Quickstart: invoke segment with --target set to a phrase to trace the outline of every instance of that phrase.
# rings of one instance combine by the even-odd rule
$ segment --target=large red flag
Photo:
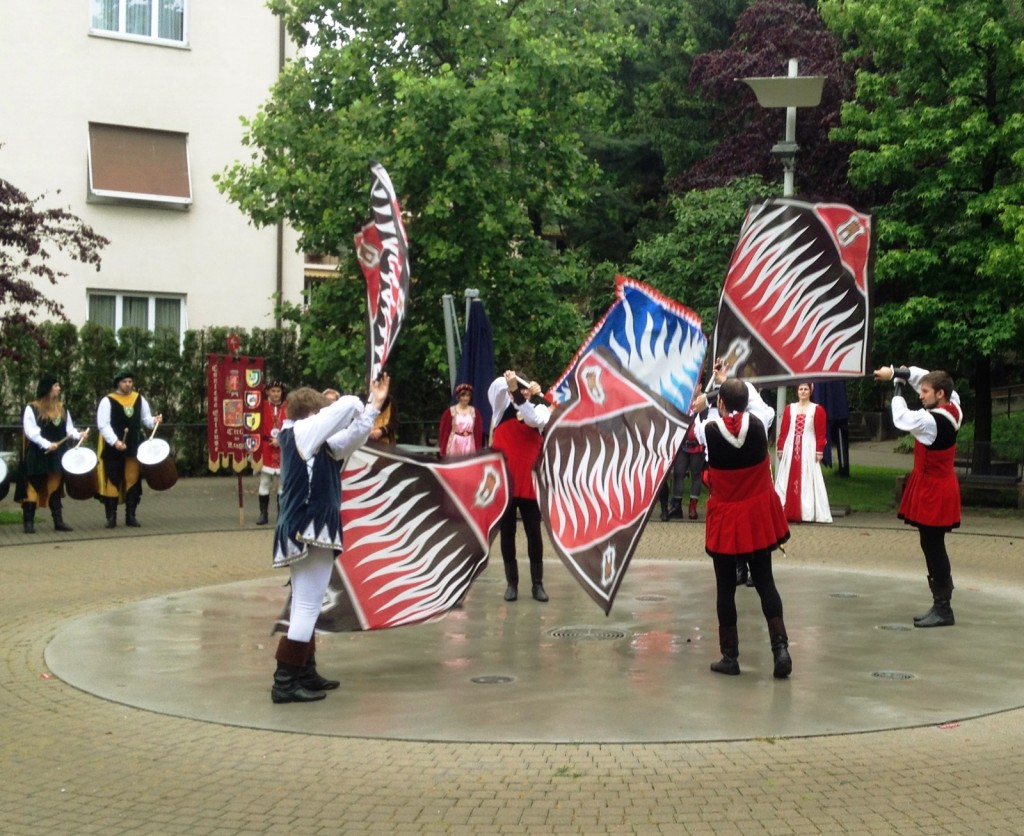
[[[543,446],[535,471],[542,516],[550,539],[560,558],[595,602],[608,614],[655,501],[691,420],[625,369],[608,348],[600,347],[589,351],[577,362],[567,382],[568,398],[555,412],[545,431]]]
[[[730,262],[719,305],[712,356],[725,358],[728,372],[762,384],[785,383],[800,379],[826,380],[865,376],[870,371],[871,305],[874,246],[872,218],[842,204],[812,204],[786,198],[754,203],[749,209]]]
[[[347,459],[342,474],[342,523],[344,550],[338,558],[316,629],[332,632],[382,629],[418,623],[441,617],[464,598],[473,580],[484,570],[498,524],[510,500],[507,472],[502,454],[486,451],[443,460],[404,453],[390,445],[368,443]],[[289,608],[287,604],[274,630],[286,632]]]

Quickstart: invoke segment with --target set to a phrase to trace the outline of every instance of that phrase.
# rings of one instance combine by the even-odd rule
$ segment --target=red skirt
[[[706,509],[706,552],[712,556],[730,556],[743,557],[758,552],[775,550],[789,539],[790,533],[784,510],[771,482],[770,470],[766,461],[752,467],[736,470],[713,470],[710,478],[711,490]]]

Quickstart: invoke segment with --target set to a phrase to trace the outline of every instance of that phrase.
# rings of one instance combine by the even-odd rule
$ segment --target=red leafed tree
[[[110,243],[75,216],[65,210],[36,208],[40,198],[33,200],[6,180],[0,179],[0,359],[21,360],[20,341],[11,339],[13,332],[27,333],[41,346],[44,342],[35,320],[40,316],[61,320],[66,319],[61,306],[46,296],[40,288],[46,282],[53,284],[67,275],[51,265],[52,248],[66,253],[71,259],[100,268],[100,248]]]
[[[840,42],[826,28],[816,11],[794,0],[759,0],[740,15],[728,48],[700,55],[694,60],[689,81],[690,87],[723,106],[712,127],[719,141],[712,154],[675,180],[671,187],[678,192],[724,186],[737,177],[759,173],[767,182],[781,180],[781,163],[773,155],[770,148],[783,139],[785,131],[785,109],[766,109],[759,106],[752,90],[738,79],[748,77],[787,75],[789,58],[797,58],[801,76],[826,76],[821,104],[817,107],[798,109],[796,188],[799,195],[814,199],[852,199],[846,176],[851,145],[828,140],[829,130],[839,125],[841,103],[854,91],[854,67],[844,62]]]

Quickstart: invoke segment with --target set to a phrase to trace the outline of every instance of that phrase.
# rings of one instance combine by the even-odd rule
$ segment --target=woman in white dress
[[[798,402],[786,405],[779,428],[778,441],[779,463],[774,487],[785,510],[787,520],[791,522],[808,522],[831,523],[832,519],[824,480],[820,465],[827,437],[827,421],[824,409],[811,401],[812,384],[802,381],[797,388]]]

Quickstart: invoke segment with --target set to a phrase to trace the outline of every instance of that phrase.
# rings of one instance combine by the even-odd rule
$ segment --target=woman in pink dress
[[[458,384],[455,390],[457,402],[442,414],[439,431],[439,445],[442,456],[462,455],[473,452],[483,446],[482,424],[478,413],[470,403],[473,393],[473,388],[469,383]]]

